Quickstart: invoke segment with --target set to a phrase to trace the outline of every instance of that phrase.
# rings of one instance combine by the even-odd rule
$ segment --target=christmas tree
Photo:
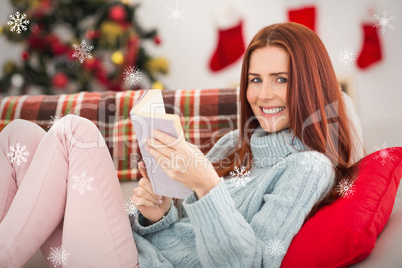
[[[20,90],[20,94],[25,94],[33,88],[39,89],[39,93],[49,94],[66,93],[73,93],[79,91],[94,91],[136,89],[140,87],[144,78],[156,88],[164,87],[158,80],[159,75],[168,73],[168,63],[164,58],[150,56],[142,44],[148,40],[159,46],[161,41],[155,29],[145,30],[137,23],[136,14],[139,4],[131,4],[131,0],[123,0],[119,2],[112,2],[105,0],[10,0],[16,12],[11,14],[7,25],[1,27],[0,32],[6,37],[9,42],[22,43],[24,47],[21,59],[7,62],[3,67],[3,75],[0,80],[0,92],[6,92],[16,87]]]

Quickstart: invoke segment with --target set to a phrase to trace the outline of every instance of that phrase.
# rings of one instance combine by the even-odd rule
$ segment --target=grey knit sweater
[[[168,214],[155,224],[146,227],[141,215],[133,221],[132,226],[134,238],[138,249],[141,268],[168,267],[246,267],[279,267],[293,238],[301,227],[305,218],[313,206],[317,202],[328,192],[334,181],[334,171],[328,158],[318,152],[308,151],[299,139],[292,140],[293,135],[288,129],[271,135],[258,127],[252,134],[250,142],[253,158],[253,166],[248,173],[240,168],[230,176],[225,178],[199,201],[193,193],[183,201],[184,217],[179,219],[177,209],[172,205]],[[227,134],[218,141],[207,155],[211,162],[223,157],[237,144],[238,130]]]

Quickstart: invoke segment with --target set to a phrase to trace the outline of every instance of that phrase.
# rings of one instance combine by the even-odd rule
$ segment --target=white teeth
[[[285,109],[285,107],[279,107],[281,108],[277,108],[265,109],[264,108],[262,109],[265,114],[275,114]]]

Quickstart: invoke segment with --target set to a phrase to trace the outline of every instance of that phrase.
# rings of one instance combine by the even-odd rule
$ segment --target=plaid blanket
[[[133,91],[129,90],[121,92],[80,92],[75,94],[65,95],[12,96],[0,98],[0,131],[13,120],[19,118],[28,120],[36,123],[47,131],[50,127],[54,117],[69,114],[75,114],[87,118],[97,125],[107,144],[115,165],[119,179],[123,181],[140,179],[140,174],[137,168],[137,163],[141,157],[135,134],[129,114],[130,110],[144,91],[143,90]],[[165,104],[166,112],[179,114],[186,139],[197,146],[205,154],[223,134],[237,128],[238,122],[238,91],[234,89],[200,89],[184,90],[180,89],[172,91],[166,90],[162,92]]]

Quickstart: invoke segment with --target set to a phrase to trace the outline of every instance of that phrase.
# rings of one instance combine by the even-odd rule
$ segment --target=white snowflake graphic
[[[10,159],[11,163],[16,163],[17,165],[21,165],[21,164],[26,162],[27,160],[26,156],[27,158],[29,155],[29,151],[26,151],[26,146],[24,145],[21,146],[19,143],[16,143],[15,147],[11,146],[10,145],[8,156]]]
[[[127,67],[123,73],[123,79],[127,85],[132,86],[139,84],[142,77],[140,70],[138,68],[129,66],[130,67]]]
[[[343,179],[342,179],[337,186],[336,189],[339,194],[342,198],[350,198],[355,193],[356,189],[355,185],[354,184],[349,182],[349,180]]]
[[[229,174],[230,174],[232,178],[230,181],[235,183],[235,187],[244,186],[250,181],[249,173],[250,175],[250,170],[246,171],[246,168],[242,166],[239,170],[239,167],[235,166],[234,171],[230,171]]]
[[[73,47],[75,51],[72,56],[74,58],[79,58],[79,60],[81,64],[83,63],[85,59],[91,59],[93,58],[91,54],[90,53],[93,48],[94,48],[92,45],[88,46],[83,38],[80,45],[76,44],[73,44]]]
[[[76,189],[79,190],[80,194],[83,195],[86,190],[91,191],[92,191],[92,189],[91,182],[95,179],[92,177],[87,177],[86,173],[87,172],[83,171],[80,176],[77,176],[73,175],[74,182],[74,186],[73,184],[72,189]]]
[[[383,12],[383,17],[380,18],[378,14],[374,15],[374,16],[378,21],[375,26],[376,28],[381,27],[381,31],[383,35],[384,34],[386,30],[386,26],[387,27],[390,29],[394,29],[393,25],[390,24],[390,21],[394,20],[395,16],[391,16],[388,18],[386,17],[387,13],[385,9]]]
[[[19,35],[23,29],[24,32],[25,31],[29,28],[25,25],[27,25],[31,22],[30,21],[26,19],[26,14],[22,13],[21,15],[19,11],[18,10],[15,14],[11,14],[7,23],[10,27],[10,31],[14,32],[15,30]]]
[[[51,247],[50,249],[51,251],[48,258],[47,256],[47,258],[54,266],[55,267],[63,265],[67,265],[67,261],[68,257],[70,254],[61,246],[62,247],[57,247],[55,248]]]
[[[185,21],[185,19],[183,16],[183,12],[184,14],[187,10],[187,8],[183,8],[179,9],[179,5],[176,1],[175,8],[167,7],[167,9],[170,13],[170,15],[165,18],[168,20],[172,20],[174,25],[176,26],[179,20]]]
[[[138,211],[137,207],[133,204],[133,200],[131,199],[127,200],[126,200],[123,205],[124,209],[123,211],[130,217],[136,217],[138,212]]]
[[[338,61],[345,66],[349,66],[353,64],[355,61],[355,54],[353,51],[348,48],[343,48],[339,51],[338,56]]]
[[[69,122],[63,116],[63,114],[59,114],[61,115],[51,116],[50,125],[48,126],[50,129],[55,135],[60,134],[64,134],[66,131]]]
[[[274,257],[274,259],[283,255],[286,253],[285,248],[284,242],[277,238],[273,238],[275,239],[271,239],[267,242],[266,243],[264,253],[267,254],[268,254]]]
[[[388,152],[394,152],[392,151],[396,148],[387,148],[387,146],[386,142],[383,143],[383,147],[381,150],[379,147],[375,146],[374,147],[376,151],[380,151],[379,153],[375,155],[373,159],[376,159],[374,160],[381,158],[381,164],[383,165],[385,164],[387,159],[391,161],[394,161],[394,158],[388,154],[390,153]]]

